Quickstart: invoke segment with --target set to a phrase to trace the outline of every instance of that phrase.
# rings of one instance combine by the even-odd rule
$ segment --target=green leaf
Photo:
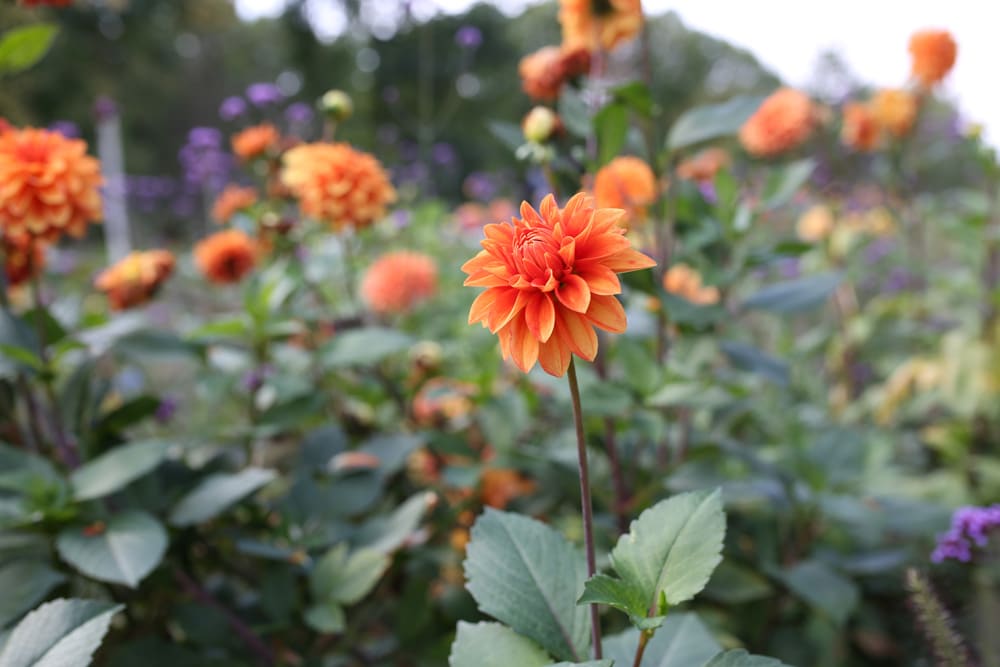
[[[56,586],[66,580],[63,575],[53,570],[36,556],[29,560],[18,560],[5,564],[0,570],[0,626],[3,627],[35,606]]]
[[[93,654],[100,644],[109,627],[112,618],[123,606],[95,600],[69,599],[57,599],[41,606],[24,618],[12,632],[0,653],[0,664],[4,667],[85,667],[90,664]]]
[[[733,399],[731,395],[719,387],[706,385],[699,382],[671,382],[658,390],[646,400],[649,406],[660,407],[685,406],[703,409],[715,408],[726,404]]]
[[[684,493],[665,500],[644,511],[631,525],[629,533],[620,537],[611,555],[614,568],[621,578],[642,592],[648,609],[659,608],[662,595],[668,605],[675,605],[690,599],[703,589],[713,571],[721,560],[722,543],[725,532],[725,518],[722,507],[721,493],[718,489],[711,492],[703,491]]]
[[[58,536],[56,543],[60,556],[80,572],[92,578],[105,582],[122,584],[134,588],[159,564],[167,548],[168,539],[166,531],[160,522],[146,512],[131,510],[115,516],[100,530],[95,530],[90,535],[87,526],[75,525],[63,529]]]
[[[772,174],[764,193],[765,207],[769,209],[773,209],[788,203],[791,199],[808,181],[816,167],[816,161],[808,158],[788,164]]]
[[[75,499],[81,501],[102,497],[118,491],[157,467],[165,457],[170,446],[167,441],[151,440],[118,447],[87,463],[73,472],[70,479]]]
[[[558,114],[568,132],[578,137],[584,138],[589,136],[591,129],[590,112],[586,103],[578,92],[570,87],[564,87],[557,104]]]
[[[649,88],[643,81],[634,81],[627,84],[614,88],[611,92],[615,100],[625,104],[635,111],[645,116],[652,116],[657,110],[656,105],[652,98]]]
[[[517,151],[525,142],[525,138],[523,132],[519,126],[513,123],[498,121],[494,120],[487,123],[487,127],[492,135],[508,148],[513,151]]]
[[[594,117],[594,130],[597,138],[599,150],[599,166],[605,165],[618,155],[625,143],[627,134],[629,117],[627,107],[621,104],[611,104],[602,108]]]
[[[250,332],[251,324],[246,315],[240,315],[235,317],[211,321],[187,332],[186,338],[193,341],[206,342],[244,337]]]
[[[142,361],[147,361],[151,359],[172,358],[179,356],[198,357],[202,349],[199,345],[181,338],[172,332],[164,330],[155,330],[143,329],[130,332],[115,340],[113,345],[115,352]]]
[[[346,617],[343,607],[334,602],[326,602],[308,607],[304,614],[304,619],[309,626],[318,632],[332,634],[343,632],[346,627]]]
[[[365,523],[354,536],[352,540],[355,545],[369,548],[381,553],[390,554],[404,544],[417,529],[426,512],[433,506],[436,498],[434,492],[426,491],[415,495],[403,503],[388,516],[378,516]]]
[[[502,624],[483,622],[475,624],[459,621],[455,640],[452,645],[448,663],[450,667],[510,667],[514,665],[518,667],[545,667],[551,664],[551,659],[542,648],[529,639],[518,634]]]
[[[35,24],[12,29],[0,36],[0,76],[12,74],[26,70],[41,60],[50,47],[57,33],[57,26],[47,23],[37,23]]]
[[[667,138],[667,149],[674,150],[687,147],[709,140],[735,135],[746,121],[757,109],[763,100],[761,96],[738,96],[722,103],[697,107],[682,114],[673,125]]]
[[[704,664],[704,667],[788,667],[779,660],[773,658],[749,654],[745,649],[735,649],[720,653]]]
[[[730,605],[741,604],[757,600],[761,600],[773,595],[773,588],[766,577],[751,568],[734,563],[731,559],[726,559],[717,568],[703,593],[705,597]]]
[[[414,342],[410,336],[396,330],[380,327],[369,327],[337,334],[322,352],[324,364],[329,368],[340,368],[354,366],[369,366],[377,364],[386,358],[409,348]]]
[[[0,356],[33,371],[41,371],[45,369],[45,363],[33,350],[23,347],[8,344],[0,343]]]
[[[378,551],[368,548],[359,549],[350,554],[348,544],[342,543],[329,550],[317,563],[310,575],[310,586],[313,597],[317,600],[330,601],[348,605],[358,602],[373,589],[391,563],[389,557]]]
[[[577,604],[606,604],[618,609],[628,615],[632,623],[640,629],[651,630],[659,626],[662,622],[664,617],[660,616],[648,617],[650,609],[645,595],[641,588],[633,582],[624,581],[599,573],[590,578],[585,584],[585,589]]]
[[[720,348],[735,368],[757,374],[781,386],[788,386],[790,371],[786,363],[749,344],[736,341],[721,341]]]
[[[837,573],[824,563],[817,561],[804,561],[781,573],[780,577],[790,590],[811,605],[827,614],[837,624],[842,626],[859,603],[860,594],[856,585],[850,580]]]
[[[559,660],[577,660],[586,657],[590,627],[588,612],[585,607],[576,605],[586,578],[586,564],[582,553],[553,529],[537,521],[518,515],[488,509],[477,520],[472,529],[464,567],[468,582],[467,587],[481,610],[509,626],[515,631],[534,640]]]
[[[695,613],[671,613],[649,641],[640,667],[689,667],[702,664],[722,649],[708,629]],[[633,664],[633,659],[639,639],[639,631],[632,628],[622,633],[604,638],[603,644],[605,656],[614,660],[615,664],[629,666]]]
[[[743,301],[742,308],[764,310],[779,314],[791,314],[815,308],[824,303],[837,288],[843,279],[839,273],[829,272],[772,284],[763,288]]]
[[[204,522],[213,518],[274,479],[276,474],[272,469],[248,468],[234,474],[215,474],[205,479],[194,489],[183,497],[172,510],[169,519],[170,523],[177,526],[185,526]]]

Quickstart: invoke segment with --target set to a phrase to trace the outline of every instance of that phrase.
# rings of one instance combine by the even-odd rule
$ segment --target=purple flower
[[[949,530],[938,538],[937,545],[930,559],[937,564],[945,560],[957,560],[961,562],[969,562],[972,558],[974,546],[985,547],[991,531],[1000,525],[1000,504],[987,507],[968,506],[957,509],[953,515]]]
[[[222,149],[223,139],[221,132],[217,128],[203,127],[195,127],[189,132],[187,144],[183,146],[179,152],[179,160],[184,171],[184,179],[190,191],[200,192],[204,190],[219,191],[228,180],[233,161],[232,157]]]
[[[219,148],[222,144],[222,134],[218,129],[209,127],[194,127],[189,131],[188,138],[188,144],[197,148]]]
[[[66,120],[60,120],[51,124],[48,128],[52,131],[60,134],[67,138],[78,138],[81,136],[79,128],[74,122]]]
[[[248,371],[243,377],[241,383],[244,389],[250,393],[254,393],[260,389],[264,384],[267,378],[274,372],[270,365],[264,364]]]
[[[272,83],[256,83],[249,86],[246,91],[246,96],[254,106],[260,107],[264,107],[276,104],[283,100],[284,96],[279,87]]]
[[[455,41],[461,48],[468,49],[474,49],[481,45],[483,40],[482,33],[479,28],[469,25],[459,28],[455,35]]]
[[[492,177],[488,174],[484,172],[472,172],[465,180],[463,184],[463,190],[470,199],[475,199],[483,201],[487,201],[495,197],[497,192],[497,186]]]
[[[154,417],[158,423],[163,424],[169,423],[175,415],[179,406],[179,402],[177,398],[169,395],[164,395],[160,400],[160,402],[154,414]]]
[[[109,120],[118,114],[117,106],[113,99],[107,96],[102,95],[94,102],[93,111],[98,122],[104,122]]]
[[[231,121],[245,114],[247,110],[247,105],[244,99],[238,96],[230,96],[223,101],[219,108],[219,115],[222,120],[227,121]]]
[[[891,253],[896,243],[891,239],[885,238],[881,238],[870,243],[865,250],[865,259],[868,264],[877,264]]]
[[[453,146],[447,143],[440,142],[433,145],[431,151],[432,160],[436,163],[442,166],[447,166],[455,164],[458,158],[457,154]]]
[[[309,104],[302,102],[296,102],[287,107],[284,112],[286,120],[293,124],[306,124],[310,122],[314,115],[313,109]]]
[[[397,228],[401,229],[410,225],[412,221],[412,214],[410,211],[403,209],[398,209],[393,212],[391,217]]]
[[[710,181],[700,181],[698,184],[698,188],[704,200],[710,204],[714,204],[718,202],[718,198],[714,183]]]

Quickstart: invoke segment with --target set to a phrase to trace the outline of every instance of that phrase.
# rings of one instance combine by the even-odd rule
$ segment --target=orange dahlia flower
[[[841,141],[847,146],[855,150],[866,152],[872,150],[877,147],[881,133],[881,127],[875,113],[870,105],[854,102],[850,102],[843,107],[843,123],[841,133]]]
[[[45,260],[44,243],[26,234],[18,234],[14,235],[0,235],[0,259],[3,263],[7,286],[11,288],[19,286],[35,277],[44,266]]]
[[[810,98],[802,92],[787,88],[781,88],[770,95],[740,129],[739,138],[742,145],[752,155],[765,157],[774,156],[799,146],[810,136],[815,120],[814,107]]]
[[[798,236],[803,242],[813,243],[824,240],[831,235],[835,227],[835,221],[833,213],[827,205],[817,204],[808,209],[797,221],[796,230]]]
[[[879,125],[895,137],[902,137],[909,133],[913,126],[917,116],[918,109],[916,97],[911,93],[902,89],[882,89],[875,94],[871,102],[873,111]]]
[[[369,225],[385,215],[386,208],[396,200],[396,193],[381,163],[372,155],[356,150],[346,143],[314,143],[300,145],[288,151],[284,157],[283,181],[298,199],[300,207],[306,215],[326,221],[338,229],[348,225],[357,228]]]
[[[929,87],[939,82],[945,77],[955,64],[957,55],[957,45],[951,34],[945,30],[922,30],[912,35],[909,42],[909,51],[912,57],[911,70],[913,76],[922,86]]]
[[[65,233],[78,237],[83,235],[88,224],[101,218],[101,198],[98,189],[102,182],[99,162],[86,154],[86,143],[80,140],[69,139],[56,132],[29,128],[22,130],[13,130],[0,134],[0,233],[7,235],[27,234],[47,240],[55,240]]]
[[[266,123],[244,129],[231,138],[231,143],[234,154],[244,161],[249,161],[261,156],[277,147],[280,140],[280,135],[277,129],[270,123]]]
[[[437,266],[432,258],[420,253],[408,251],[398,251],[383,255],[370,266],[363,277],[360,288],[362,297],[375,313],[405,313],[418,303],[430,297],[435,293],[437,285]]]
[[[107,294],[112,310],[123,310],[144,304],[153,298],[160,287],[173,272],[175,261],[173,254],[164,250],[133,252],[98,275],[94,287]]]
[[[230,229],[213,234],[199,242],[194,249],[195,262],[199,269],[210,281],[221,284],[238,282],[255,267],[258,249],[253,239],[241,230]]]
[[[702,151],[680,163],[677,168],[677,174],[680,179],[701,182],[710,182],[714,180],[717,173],[731,164],[730,154],[722,148],[714,147]]]
[[[627,221],[645,218],[647,207],[657,199],[657,186],[655,176],[651,168],[640,158],[629,156],[621,156],[612,160],[598,171],[595,177],[593,190],[597,207],[625,209]]]
[[[703,286],[701,276],[696,270],[684,263],[679,263],[670,267],[663,277],[663,287],[669,293],[679,296],[696,305],[710,305],[718,303],[720,298],[720,293],[717,287],[711,286]]]
[[[0,117],[0,135],[13,130],[13,126],[5,119],[2,117]]]
[[[566,373],[573,354],[592,361],[597,353],[596,326],[616,334],[626,330],[625,310],[614,296],[622,291],[616,274],[648,268],[656,263],[630,246],[621,222],[625,214],[621,209],[595,208],[592,198],[581,193],[573,196],[561,210],[551,194],[545,197],[538,212],[525,201],[521,206],[519,219],[484,226],[483,250],[461,267],[468,276],[464,285],[489,288],[472,303],[468,322],[480,322],[498,336],[504,358],[510,358],[525,373],[538,361],[546,372],[557,377]]]
[[[631,39],[637,35],[643,25],[643,16],[640,0],[560,0],[559,20],[562,27],[563,49],[568,51],[578,49],[584,49],[591,52],[601,49],[610,51],[621,42]]]
[[[567,81],[586,73],[590,66],[590,53],[584,49],[565,50],[555,46],[547,46],[522,58],[518,67],[524,92],[534,99],[551,101],[558,98],[562,85]]]
[[[242,187],[235,184],[228,184],[216,199],[212,208],[212,218],[220,224],[227,224],[235,214],[254,205],[258,201],[256,190],[251,187]]]

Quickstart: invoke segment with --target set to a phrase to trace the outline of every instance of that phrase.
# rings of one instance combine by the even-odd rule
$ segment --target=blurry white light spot
[[[380,63],[380,58],[377,52],[373,48],[365,47],[358,51],[356,58],[356,64],[359,70],[368,73],[374,72],[378,67]]]
[[[457,78],[455,85],[459,96],[466,98],[471,98],[477,96],[481,89],[481,84],[478,77],[469,73],[464,73]]]
[[[276,84],[286,97],[293,97],[299,93],[303,84],[302,78],[299,73],[291,70],[285,70],[279,74],[276,80]]]
[[[174,45],[177,52],[181,57],[189,59],[196,59],[201,53],[201,44],[199,38],[195,35],[191,33],[181,33],[175,39]]]

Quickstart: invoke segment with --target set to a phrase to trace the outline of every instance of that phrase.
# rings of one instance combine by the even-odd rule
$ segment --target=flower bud
[[[541,144],[547,142],[560,128],[561,122],[557,114],[549,108],[541,106],[536,106],[525,116],[522,122],[522,129],[526,140],[532,143]]]
[[[318,105],[321,112],[335,122],[341,122],[348,119],[352,115],[354,107],[351,97],[343,91],[339,90],[330,90],[321,97]]]

